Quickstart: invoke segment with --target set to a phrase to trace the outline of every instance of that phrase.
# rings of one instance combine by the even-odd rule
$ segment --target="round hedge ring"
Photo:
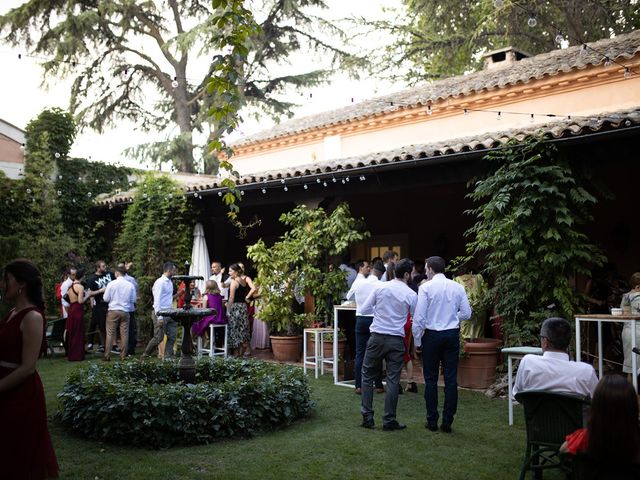
[[[57,418],[67,428],[85,437],[117,443],[147,446],[155,448],[198,443],[208,443],[224,437],[249,436],[258,431],[267,431],[285,426],[310,414],[314,405],[310,397],[309,383],[300,368],[251,360],[221,359],[207,360],[196,362],[196,385],[182,384],[178,379],[178,367],[176,362],[121,362],[110,365],[95,365],[73,372],[59,396],[61,405]]]

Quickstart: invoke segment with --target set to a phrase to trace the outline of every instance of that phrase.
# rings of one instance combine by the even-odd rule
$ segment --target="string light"
[[[306,184],[304,184],[303,187],[306,191],[308,189],[308,185]]]
[[[218,191],[218,196],[221,197],[222,197],[222,191]]]
[[[178,88],[179,84],[178,79],[177,81],[177,77],[174,77],[174,79],[171,84],[171,85],[174,89]]]
[[[288,191],[288,187],[285,185],[283,189],[286,193]]]
[[[245,191],[243,190],[240,191],[241,196],[244,196],[245,195]]]
[[[629,67],[625,67],[624,76],[625,79],[629,79],[632,75],[632,73]]]
[[[282,185],[283,184],[285,183],[285,179],[281,179],[280,181]]]
[[[497,114],[497,120],[501,120],[501,111],[498,111]]]
[[[59,152],[55,152],[54,157],[56,158],[60,158],[61,154]]]
[[[261,190],[263,194],[266,194],[266,190],[267,189],[263,188]]]
[[[319,178],[317,178],[316,181],[317,183],[321,183],[321,179]]]
[[[332,177],[332,182],[334,183],[338,182],[337,181],[335,177]]]
[[[612,63],[609,57],[605,55],[603,64],[605,68],[609,67],[613,64]]]
[[[563,35],[561,31],[558,31],[558,32],[555,37],[555,40],[556,44],[561,45],[564,41],[565,40]]]
[[[530,122],[533,123],[534,121],[534,114],[531,114],[530,117]]]
[[[427,115],[432,115],[433,112],[432,111],[431,105],[428,105],[427,108]]]
[[[534,17],[533,15],[528,18],[527,23],[530,28],[532,28],[536,27],[537,23],[535,16]]]
[[[323,186],[326,187],[327,187],[327,182],[325,182],[327,181],[323,182]]]

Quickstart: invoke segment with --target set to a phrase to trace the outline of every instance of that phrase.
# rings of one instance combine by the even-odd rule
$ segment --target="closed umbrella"
[[[203,229],[202,224],[198,223],[194,226],[193,239],[193,245],[192,250],[191,263],[189,271],[189,275],[197,276],[201,276],[206,280],[200,281],[196,281],[196,285],[201,292],[204,292],[205,288],[205,281],[210,277],[210,265],[209,256]]]

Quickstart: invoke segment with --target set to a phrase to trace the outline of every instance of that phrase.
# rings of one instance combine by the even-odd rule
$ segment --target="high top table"
[[[576,361],[581,361],[581,322],[597,322],[598,359],[598,377],[602,379],[603,371],[603,360],[602,331],[602,322],[626,323],[630,323],[633,334],[631,338],[631,344],[634,349],[637,345],[637,341],[635,333],[636,329],[636,321],[640,320],[640,316],[636,315],[614,315],[592,314],[579,314],[575,316],[576,328]],[[633,384],[636,391],[638,391],[637,378],[637,358],[636,354],[632,353],[632,370],[634,373],[632,376]]]
[[[542,350],[540,347],[520,346],[516,346],[514,347],[508,347],[501,350],[502,353],[507,355],[508,361],[508,403],[509,425],[513,425],[513,402],[514,400],[512,395],[513,383],[513,359],[522,359],[525,355],[529,354],[542,355]]]
[[[351,322],[353,324],[353,328],[355,331],[355,314],[356,308],[355,304],[349,304],[345,305],[334,305],[334,322],[333,326],[334,330],[333,365],[334,381],[335,385],[350,387],[355,388],[355,380],[346,380],[340,381],[338,373],[339,366],[338,349],[338,341],[339,333],[341,328],[346,329],[347,322]],[[349,318],[341,318],[341,312],[349,312]],[[355,352],[349,347],[349,356],[355,355]]]

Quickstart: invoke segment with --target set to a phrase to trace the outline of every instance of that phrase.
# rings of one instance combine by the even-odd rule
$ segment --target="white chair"
[[[209,324],[209,336],[208,345],[203,345],[203,341],[202,337],[198,337],[197,342],[197,354],[198,358],[205,354],[209,355],[210,357],[221,356],[226,359],[228,355],[227,340],[227,324]],[[224,342],[222,347],[216,347],[215,342],[215,328],[224,328]]]

